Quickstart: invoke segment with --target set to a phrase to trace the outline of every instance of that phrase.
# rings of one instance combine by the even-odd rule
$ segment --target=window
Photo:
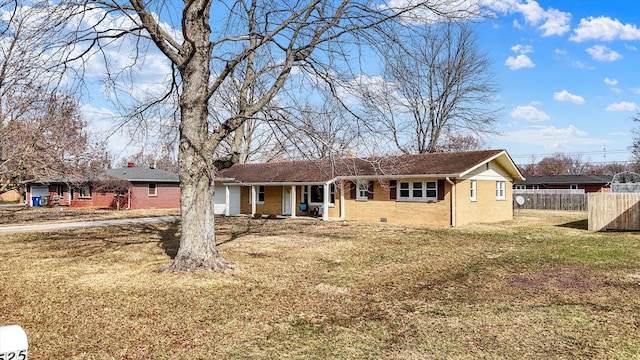
[[[579,189],[578,188],[578,184],[571,184],[570,187],[570,189],[575,190]]]
[[[157,184],[153,183],[149,183],[151,184],[148,184],[148,196],[157,196]]]
[[[470,183],[470,200],[473,202],[477,201],[477,190],[476,186],[477,186],[476,180],[471,180]]]
[[[426,182],[426,195],[427,199],[437,199],[437,185],[435,181],[429,181],[431,182]]]
[[[520,190],[524,190],[526,189],[526,185],[515,185],[515,189]]]
[[[86,185],[79,189],[79,197],[84,198],[90,198],[91,196],[91,189],[90,185]]]
[[[505,190],[505,181],[496,181],[496,199],[499,200],[504,200],[506,199]]]
[[[424,201],[436,201],[438,192],[437,187],[437,181],[413,181],[411,182],[400,182],[400,194],[399,199],[409,200]]]
[[[309,187],[310,199],[310,203],[314,204],[322,204],[324,201],[324,185],[313,185]],[[334,205],[335,201],[335,185],[330,183],[329,188],[329,203]],[[306,186],[305,189],[306,192]]]
[[[538,190],[539,189],[539,185],[532,185],[532,189]]]
[[[265,192],[264,186],[260,185],[262,186],[258,186],[256,190],[257,194],[257,203],[264,203],[264,190]],[[252,203],[252,193],[253,195],[252,187],[249,187],[249,203]]]
[[[369,182],[358,182],[357,185],[358,186],[356,199],[359,200],[367,200],[368,198],[369,186]]]
[[[56,188],[56,195],[60,197],[62,197],[64,193],[64,185],[57,185]]]
[[[400,198],[409,198],[409,183],[407,182],[400,182]]]

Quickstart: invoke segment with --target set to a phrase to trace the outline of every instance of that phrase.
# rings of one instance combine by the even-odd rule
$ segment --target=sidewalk
[[[49,231],[56,230],[62,230],[83,228],[100,227],[120,225],[141,224],[146,223],[171,222],[180,221],[180,216],[164,216],[160,217],[135,218],[127,219],[120,219],[91,221],[84,221],[64,223],[37,224],[33,225],[0,226],[0,234]]]

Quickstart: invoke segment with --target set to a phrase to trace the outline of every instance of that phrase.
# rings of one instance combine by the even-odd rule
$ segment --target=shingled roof
[[[176,183],[180,181],[177,174],[168,171],[147,167],[122,167],[124,168],[108,169],[105,172],[106,175],[126,180],[132,182],[155,182]]]
[[[244,183],[323,183],[339,177],[345,178],[364,177],[388,177],[421,175],[458,177],[462,176],[483,164],[495,159],[504,167],[511,172],[515,180],[523,178],[504,149],[480,151],[444,153],[433,153],[413,155],[405,155],[365,159],[349,158],[335,160],[327,159],[245,164],[237,164],[227,169],[222,170],[217,173],[217,178],[232,180]]]

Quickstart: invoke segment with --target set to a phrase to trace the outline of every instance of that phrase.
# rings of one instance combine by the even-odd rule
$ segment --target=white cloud
[[[607,76],[604,80],[604,83],[607,85],[612,86],[616,86],[618,83],[619,82],[615,79],[609,79]]]
[[[613,50],[612,50],[605,46],[599,45],[595,45],[592,47],[587,49],[586,52],[590,54],[594,60],[599,61],[606,62],[610,62],[622,59],[622,55]]]
[[[550,118],[546,113],[538,109],[532,105],[526,105],[522,106],[517,106],[510,114],[512,117],[534,122],[548,121]]]
[[[513,57],[513,56],[508,57],[505,63],[512,70],[517,70],[523,68],[531,68],[535,67],[535,65],[531,59],[527,56],[525,55],[518,55],[517,57]]]
[[[595,68],[596,67],[586,65],[586,64],[580,61],[576,61],[572,63],[572,66],[579,69],[588,70],[594,70]]]
[[[610,41],[617,40],[640,40],[640,30],[634,24],[623,24],[616,19],[612,19],[609,17],[602,16],[597,18],[591,17],[581,20],[578,27],[574,29],[574,33],[569,39],[575,42],[580,42],[590,40]]]
[[[584,98],[581,96],[575,95],[570,93],[566,90],[562,90],[562,91],[554,93],[554,99],[558,101],[565,102],[571,102],[575,104],[584,104],[585,102]]]
[[[536,0],[483,0],[480,4],[493,11],[505,14],[510,14],[517,13],[521,14],[528,25],[537,27],[542,32],[542,36],[562,35],[570,30],[570,24],[571,14],[553,8],[543,9]],[[519,22],[514,22],[514,26],[519,27],[521,26]]]
[[[515,45],[510,48],[513,51],[519,54],[525,54],[533,52],[533,47],[529,45],[523,45],[517,44],[519,45]]]
[[[591,138],[587,136],[587,132],[579,129],[572,124],[565,128],[557,128],[553,126],[535,126],[528,129],[511,132],[505,134],[505,140],[514,143],[542,146],[546,149],[553,151],[572,148],[576,145],[602,145],[602,139]]]
[[[640,109],[636,103],[623,101],[622,102],[610,104],[606,109],[608,111],[635,111]]]

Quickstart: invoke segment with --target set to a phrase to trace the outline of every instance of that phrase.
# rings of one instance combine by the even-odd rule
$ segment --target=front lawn
[[[451,229],[438,229],[392,225],[294,220],[259,220],[243,218],[217,218],[219,250],[235,267],[226,274],[209,273],[183,274],[158,273],[153,271],[168,263],[177,248],[178,224],[154,224],[45,233],[3,235],[0,239],[0,325],[20,324],[29,335],[29,359],[41,359],[355,359],[370,358],[401,359],[551,358],[622,359],[640,355],[640,233],[595,233],[586,231],[586,213],[523,211],[512,222]]]

